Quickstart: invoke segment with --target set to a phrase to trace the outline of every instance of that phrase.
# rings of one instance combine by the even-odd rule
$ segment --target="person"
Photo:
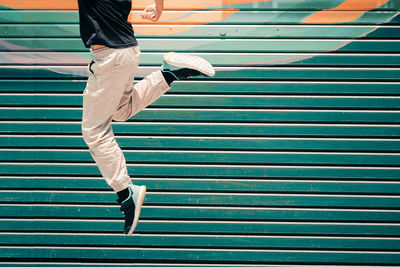
[[[125,121],[152,103],[167,91],[173,81],[184,79],[200,75],[213,76],[215,72],[211,64],[202,58],[195,56],[170,52],[164,55],[162,69],[152,73],[133,86],[134,76],[140,60],[140,50],[132,26],[127,20],[131,10],[131,0],[78,0],[81,39],[86,47],[90,49],[93,58],[88,66],[88,80],[83,96],[82,135],[96,164],[107,183],[118,195],[117,201],[125,218],[124,233],[130,236],[137,225],[146,192],[146,187],[133,184],[127,172],[126,161],[122,152],[114,137],[111,124],[112,120],[117,121]],[[142,15],[143,19],[158,21],[163,11],[163,0],[155,0],[155,3],[146,7]]]

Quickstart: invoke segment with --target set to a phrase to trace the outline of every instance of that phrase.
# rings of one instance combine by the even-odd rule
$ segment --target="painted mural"
[[[200,54],[218,66],[219,73],[229,71],[223,67],[236,67],[236,73],[243,67],[294,64],[303,64],[325,60],[317,53],[367,51],[369,46],[379,50],[379,44],[372,42],[359,42],[360,38],[376,37],[389,38],[391,33],[381,29],[384,24],[398,24],[400,0],[271,0],[267,1],[251,0],[193,0],[189,1],[165,0],[166,10],[158,23],[141,20],[140,12],[152,0],[138,0],[133,2],[132,12],[130,18],[144,54],[141,66],[154,66],[161,62],[162,53],[170,51],[186,51]],[[1,65],[84,66],[91,56],[80,40],[76,0],[0,0],[0,22],[1,26],[0,53],[0,61]],[[79,76],[86,76],[86,69],[67,67],[56,71]],[[143,70],[143,75],[152,69]],[[391,49],[398,50],[398,44]]]

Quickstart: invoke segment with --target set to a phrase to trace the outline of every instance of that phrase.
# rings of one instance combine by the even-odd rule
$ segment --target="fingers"
[[[155,7],[151,6],[147,6],[144,10],[145,14],[147,12],[154,12],[155,11]]]
[[[158,21],[161,15],[160,13],[156,12],[143,12],[145,13],[141,14],[142,19],[150,20],[156,22],[154,21]]]
[[[155,10],[156,9],[154,4],[146,6],[146,9],[145,7],[144,12],[154,12]]]
[[[141,14],[142,19],[150,20],[152,21],[156,21],[156,16],[154,12],[143,12],[145,13]]]
[[[141,14],[142,19],[150,20],[156,22],[154,21],[158,21],[161,15],[162,11],[158,10],[157,9],[155,5],[153,5],[155,4],[147,6],[144,10],[144,12],[145,13]]]

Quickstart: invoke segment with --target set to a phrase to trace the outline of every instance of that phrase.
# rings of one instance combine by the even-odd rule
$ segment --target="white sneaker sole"
[[[181,68],[187,68],[194,69],[206,75],[211,77],[215,75],[215,71],[212,65],[206,60],[200,57],[185,54],[181,54],[173,52],[170,52],[164,55],[164,57],[165,62],[166,62],[170,65],[175,66]]]
[[[138,223],[138,222],[140,215],[141,210],[144,200],[146,192],[146,186],[140,186],[137,202],[136,204],[135,202],[135,215],[133,223],[130,230],[126,235],[132,235]]]

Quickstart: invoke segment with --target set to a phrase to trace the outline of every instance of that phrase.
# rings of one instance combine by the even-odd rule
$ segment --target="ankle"
[[[196,70],[188,68],[179,68],[181,69],[173,70],[163,70],[161,71],[166,81],[169,85],[174,81],[176,80],[187,79],[191,77],[203,75],[202,73]]]
[[[178,77],[177,77],[170,71],[161,70],[161,72],[165,80],[169,86],[170,86],[173,81],[178,80]]]
[[[127,188],[118,192],[117,191],[118,198],[117,202],[121,203],[128,198],[129,198],[130,194],[131,194],[128,186]]]

